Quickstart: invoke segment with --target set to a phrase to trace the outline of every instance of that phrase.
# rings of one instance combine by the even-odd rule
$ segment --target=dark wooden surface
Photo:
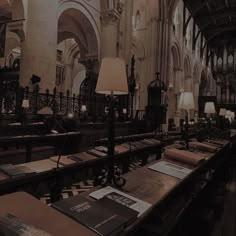
[[[227,159],[227,155],[224,155],[229,147],[229,142],[220,150],[214,154],[209,154],[209,159],[193,170],[187,177],[182,180],[148,169],[148,165],[140,168],[135,171],[127,173],[125,176],[127,183],[123,188],[124,192],[130,195],[152,204],[152,207],[123,231],[122,235],[132,235],[143,225],[150,215],[151,215],[160,208],[160,206],[164,205],[170,197],[178,199],[178,193],[183,198],[187,195],[190,197],[184,206],[185,208],[194,198],[194,194],[196,194],[195,184],[199,182],[199,177],[211,169],[215,169],[220,168],[221,163]],[[18,204],[23,198],[18,198],[18,202],[16,204],[12,204],[14,197],[6,197],[0,197],[0,204],[4,204],[4,208],[0,210],[0,214],[9,210],[13,213],[18,214],[26,220],[28,220],[33,211],[28,208],[33,208],[34,202],[29,200],[27,203],[27,207],[24,208],[24,204]],[[33,224],[38,224],[39,227],[46,230],[46,226],[43,224],[49,225],[53,218],[53,213],[48,214],[46,208],[39,215],[35,214],[29,222]],[[76,233],[84,236],[93,235],[92,231],[83,227],[78,224]],[[48,223],[45,223],[43,214],[47,214]],[[175,221],[177,221],[180,215],[178,211]],[[66,167],[58,169],[61,170],[66,170]],[[84,194],[84,195],[88,197],[89,192]],[[27,213],[22,213],[25,208]],[[35,209],[42,206],[37,205]],[[166,209],[170,208],[168,204]],[[49,221],[48,215],[51,217]],[[60,233],[55,235],[61,235]],[[74,235],[73,233],[68,235]]]
[[[11,194],[0,197],[0,214],[1,216],[5,214],[10,213],[18,217],[23,220],[26,224],[30,224],[51,234],[54,236],[79,236],[77,235],[86,236],[96,236],[97,234],[80,224],[57,211],[49,207],[43,203],[28,194],[21,192]]]
[[[34,169],[38,169],[39,172],[31,175],[30,176],[26,175],[18,178],[11,178],[0,182],[0,194],[8,193],[16,191],[20,189],[28,189],[36,186],[43,183],[47,184],[54,181],[55,179],[59,177],[63,184],[63,180],[69,177],[73,177],[73,174],[92,168],[97,170],[107,163],[107,156],[105,157],[96,157],[92,160],[88,160],[66,166],[61,166],[57,170],[56,163],[50,160],[44,160],[33,162],[26,163],[25,165],[29,167]],[[115,155],[116,161],[127,161],[131,157],[138,154],[146,158],[144,154],[148,154],[154,153],[160,155],[162,146],[159,144],[155,144],[151,145],[148,145],[145,147],[129,150],[127,152],[123,152]]]
[[[18,144],[19,145],[24,145],[26,150],[26,162],[30,162],[31,160],[31,155],[32,147],[34,144],[45,143],[49,143],[54,145],[58,147],[61,145],[63,145],[59,147],[63,148],[64,143],[69,140],[72,142],[72,141],[77,139],[78,141],[81,136],[81,132],[67,132],[67,133],[47,134],[40,135],[36,134],[23,135],[13,136],[4,136],[0,137],[0,145],[14,146]],[[75,152],[76,151],[72,149],[76,147],[71,147],[71,152]]]

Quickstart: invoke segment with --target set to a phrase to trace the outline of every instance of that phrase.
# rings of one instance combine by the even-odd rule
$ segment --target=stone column
[[[118,24],[120,19],[120,15],[118,11],[114,9],[115,10],[110,10],[102,12],[102,24],[101,43],[101,58],[108,57],[116,57],[117,55],[117,49],[118,29]]]
[[[68,92],[67,91],[68,89],[70,93],[69,93],[71,97],[72,93],[73,79],[72,77],[73,65],[74,64],[65,64],[65,74],[64,89],[64,93]]]
[[[165,17],[164,19],[159,19],[157,23],[157,36],[158,34],[157,41],[157,63],[158,71],[160,71],[161,76],[160,76],[162,80],[166,83],[168,78],[168,71],[169,73],[168,64],[170,59],[169,55],[170,51],[169,49],[170,43],[170,26],[168,21]]]
[[[51,94],[55,86],[56,72],[57,34],[57,24],[58,26],[57,12],[58,2],[53,0],[54,1],[42,0],[29,0],[28,3],[28,13],[26,29],[25,35],[25,39],[22,43],[21,65],[20,76],[20,85],[23,87],[32,85],[30,79],[33,73],[34,74],[40,77],[41,81],[39,85],[41,91],[45,91],[48,88]]]
[[[174,72],[174,86],[176,99],[175,118],[174,117],[176,127],[179,127],[180,125],[181,111],[178,107],[180,96],[182,91],[184,91],[184,86],[183,71],[180,69],[175,69]],[[183,115],[182,118],[184,117]]]
[[[217,98],[217,103],[221,104],[220,103],[222,102],[221,97],[221,82],[219,81],[217,81],[216,86],[216,90],[217,90],[216,94]]]
[[[184,90],[187,92],[193,92],[193,81],[191,76],[187,76],[189,77],[185,77],[185,81]]]
[[[228,80],[227,79],[226,90],[226,103],[230,103],[230,84]]]
[[[184,86],[183,71],[180,69],[175,69],[174,72],[174,87],[176,95],[178,92],[179,94],[179,92],[184,90]]]
[[[132,24],[133,8],[133,4],[134,0],[122,0],[121,2],[123,11],[122,12],[120,23],[120,56],[124,58],[126,62],[126,64],[130,64],[131,59],[132,35]]]
[[[174,120],[176,127],[180,127],[180,123],[181,113],[180,109],[178,107],[180,97],[181,93],[179,91],[176,95],[176,104],[177,102],[176,106],[178,106],[176,108]]]

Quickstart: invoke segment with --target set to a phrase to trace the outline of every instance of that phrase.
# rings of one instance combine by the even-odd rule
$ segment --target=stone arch
[[[177,100],[177,95],[180,90],[182,86],[182,82],[178,75],[176,74],[180,73],[182,67],[181,56],[181,51],[179,43],[176,41],[174,42],[173,42],[170,48],[171,55],[170,58],[169,78],[168,93],[169,100],[172,102],[168,105],[168,119],[175,119],[177,108],[177,104],[178,98]],[[178,125],[178,121],[175,121],[176,125]]]
[[[80,53],[80,49],[77,43],[75,42],[76,43],[72,44],[70,48],[69,48],[65,58],[65,62],[69,64],[72,64],[74,60],[74,58],[78,56]]]
[[[193,70],[193,79],[195,83],[198,82],[199,84],[200,80],[200,76],[201,76],[200,72],[200,68],[199,64],[195,63]]]
[[[207,94],[207,89],[206,91],[207,87],[207,74],[206,70],[203,69],[201,72],[201,75],[199,89],[199,96],[206,96]]]
[[[27,0],[8,0],[8,4],[9,10],[11,13],[11,19],[14,20],[21,20],[23,21],[18,21],[10,23],[8,23],[8,32],[13,32],[17,34],[19,36],[20,40],[21,41],[25,40],[25,29],[26,21],[23,20],[27,18]]]
[[[5,53],[6,57],[8,57],[12,50],[17,47],[20,47],[20,39],[18,35],[18,34],[8,31],[6,36],[6,40]]]
[[[192,77],[191,61],[190,57],[188,56],[190,55],[186,55],[184,59],[184,74],[185,78]]]
[[[132,40],[132,48],[133,54],[135,54],[137,60],[142,61],[146,58],[146,55],[145,48],[141,40],[140,40],[135,37],[133,37]]]
[[[62,17],[66,15],[70,18],[67,23],[69,24],[66,26],[71,28],[69,29],[62,28],[61,30],[65,30],[63,34],[67,37],[76,36],[78,45],[79,44],[81,51],[81,54],[99,58],[100,50],[100,37],[101,39],[100,30],[100,26],[98,21],[92,13],[83,2],[60,0],[58,8],[58,19],[59,25]],[[59,37],[59,42],[64,39]],[[66,35],[67,32],[70,35]],[[77,31],[79,27],[79,32]]]
[[[192,92],[193,90],[193,80],[192,76],[191,61],[189,55],[186,55],[184,59],[184,90],[187,91],[188,91]]]
[[[200,72],[200,68],[198,64],[196,62],[193,69],[193,92],[195,104],[195,110],[198,110],[198,98],[199,94],[200,80],[200,76],[201,76]]]
[[[169,19],[173,19],[174,13],[177,6],[180,0],[169,0],[167,1],[168,9],[168,17]]]
[[[171,49],[171,54],[173,58],[174,65],[173,69],[177,69],[177,70],[182,68],[181,53],[182,55],[179,43],[176,40],[173,44],[172,42]]]
[[[15,19],[24,19],[26,15],[27,2],[23,0],[10,0],[8,1],[9,3],[12,7],[12,17],[13,21]]]

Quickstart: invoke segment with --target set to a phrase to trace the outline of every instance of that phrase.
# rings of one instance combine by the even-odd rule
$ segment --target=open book
[[[0,217],[0,235],[3,236],[52,236],[52,235],[40,229],[39,229],[32,225],[29,225],[22,221],[22,220],[11,214],[7,214],[5,215]]]
[[[189,164],[195,166],[199,165],[202,162],[207,158],[204,155],[198,154],[188,151],[184,150],[179,150],[174,148],[172,149],[166,149],[164,153],[166,158],[178,161],[184,163]]]
[[[131,196],[123,192],[109,186],[106,187],[96,191],[89,194],[89,196],[95,199],[100,199],[104,197],[105,196],[110,199],[111,199],[136,211],[139,212],[138,218],[140,216],[151,207],[151,204]]]
[[[181,179],[185,178],[188,174],[192,172],[192,170],[181,166],[176,164],[171,163],[167,161],[160,161],[148,167],[150,169],[161,173],[175,177]]]

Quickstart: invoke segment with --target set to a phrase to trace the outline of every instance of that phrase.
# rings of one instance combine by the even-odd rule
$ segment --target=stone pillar
[[[216,91],[217,89],[216,93],[217,99],[217,103],[221,104],[220,103],[222,102],[221,97],[221,82],[219,81],[217,81],[216,86]]]
[[[158,34],[156,46],[157,48],[157,63],[158,71],[160,71],[160,76],[162,80],[166,83],[168,78],[168,73],[169,71],[168,64],[170,60],[170,55],[169,57],[170,51],[169,52],[170,38],[171,37],[170,30],[170,26],[167,18],[163,19],[159,19],[157,23],[157,36]]]
[[[73,79],[72,77],[73,65],[74,64],[65,64],[65,75],[64,88],[64,92],[65,94],[68,89],[70,93],[69,93],[71,97],[72,93]]]
[[[183,119],[184,115],[181,112],[181,111],[178,107],[180,96],[182,94],[180,93],[184,91],[184,85],[183,70],[181,69],[175,69],[174,72],[174,86],[176,99],[175,118],[174,117],[176,127],[179,127],[180,125],[180,120],[181,116]]]
[[[180,97],[181,93],[179,91],[176,95],[176,105],[177,107],[176,108],[174,120],[176,127],[180,127],[180,123],[181,113],[180,109],[178,107]]]
[[[118,24],[120,19],[120,15],[118,11],[114,9],[115,10],[110,10],[102,12],[102,24],[101,43],[101,58],[108,57],[116,57],[117,55],[117,49],[118,29]]]
[[[25,35],[25,39],[22,43],[21,65],[20,76],[20,85],[23,87],[32,85],[30,79],[33,73],[41,78],[39,85],[41,91],[45,91],[48,88],[51,94],[55,86],[56,72],[57,32],[57,24],[58,26],[57,12],[58,2],[53,0],[54,1],[42,0],[29,0],[28,3],[28,13],[26,30]]]
[[[228,80],[227,80],[226,84],[227,82],[226,87],[226,103],[230,103],[230,84]]]
[[[122,3],[122,9],[123,9],[120,22],[120,56],[124,58],[126,62],[126,64],[130,64],[131,59],[132,35],[132,24],[133,8],[133,4],[134,0],[123,0]]]
[[[185,78],[185,82],[184,89],[186,92],[193,92],[193,80],[191,76],[189,76]]]
[[[184,84],[183,73],[181,72],[184,72],[180,69],[175,69],[174,72],[174,87],[176,95],[178,92],[179,94],[179,92],[184,90]]]

